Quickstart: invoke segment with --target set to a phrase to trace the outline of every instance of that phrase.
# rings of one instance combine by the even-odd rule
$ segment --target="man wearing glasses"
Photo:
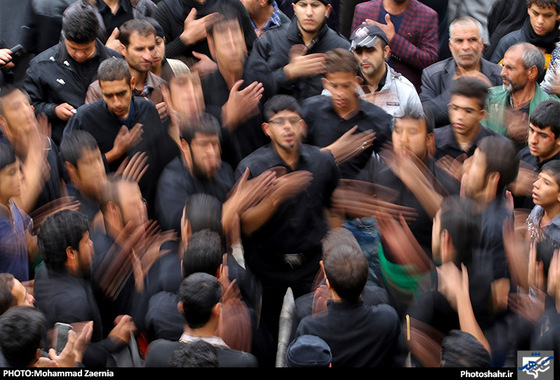
[[[270,139],[270,143],[258,149],[241,161],[236,171],[236,178],[240,178],[248,167],[251,177],[256,177],[268,170],[275,170],[277,174],[273,187],[261,201],[240,215],[240,223],[246,263],[262,284],[262,309],[260,325],[265,327],[264,334],[270,334],[272,343],[270,347],[271,359],[263,365],[274,365],[281,308],[288,287],[292,289],[295,298],[310,292],[319,269],[319,264],[322,254],[321,242],[329,227],[325,212],[331,205],[331,196],[339,181],[339,170],[332,154],[312,145],[303,144],[302,139],[306,129],[298,103],[292,96],[278,95],[273,97],[265,104],[264,117],[267,121],[262,126],[263,131]]]

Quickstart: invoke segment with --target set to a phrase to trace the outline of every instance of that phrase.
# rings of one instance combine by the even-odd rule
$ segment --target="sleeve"
[[[268,94],[276,94],[279,87],[285,87],[289,82],[286,77],[283,70],[284,66],[274,69],[271,68],[269,63],[270,57],[270,50],[272,46],[268,33],[273,33],[273,31],[266,33],[255,42],[247,60],[247,64],[245,72],[247,73],[247,82],[252,83],[250,82],[256,81],[262,83]]]
[[[49,121],[52,121],[59,118],[56,116],[55,109],[58,104],[47,102],[48,96],[45,90],[45,85],[41,79],[41,75],[38,63],[31,62],[24,79],[24,88],[28,94],[35,111],[36,116],[43,113],[47,116]]]
[[[438,36],[437,32],[438,28],[437,14],[430,13],[418,18],[423,26],[420,37],[418,39],[419,42],[417,46],[398,33],[396,33],[390,43],[391,52],[405,62],[419,69],[422,69],[436,62],[439,57]]]
[[[440,91],[437,87],[429,71],[423,70],[421,78],[421,86],[420,99],[422,103],[432,111],[436,125],[443,125],[448,124],[448,112],[447,105],[449,101],[449,95],[447,91]]]
[[[157,4],[157,8],[152,16],[160,25],[164,31],[166,42],[165,53],[167,58],[173,58],[185,55],[186,51],[192,51],[191,47],[184,45],[180,38],[180,34],[175,37],[173,30],[173,16],[166,2],[162,1]]]

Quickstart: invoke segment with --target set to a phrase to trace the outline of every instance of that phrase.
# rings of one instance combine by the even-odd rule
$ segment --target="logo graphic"
[[[518,351],[517,359],[518,367],[518,379],[543,380],[554,380],[554,351]]]

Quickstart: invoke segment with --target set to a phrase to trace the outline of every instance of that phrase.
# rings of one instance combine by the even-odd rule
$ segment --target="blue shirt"
[[[29,266],[27,246],[26,232],[30,230],[32,226],[32,220],[26,213],[19,209],[13,200],[10,199],[8,207],[0,206],[0,273],[10,273],[21,282],[29,280]]]

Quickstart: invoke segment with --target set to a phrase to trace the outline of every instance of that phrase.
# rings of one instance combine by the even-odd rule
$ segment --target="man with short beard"
[[[501,74],[503,85],[490,88],[485,108],[488,112],[488,117],[483,121],[483,125],[510,138],[519,145],[526,145],[529,118],[533,110],[540,102],[550,99],[559,99],[554,95],[546,94],[540,87],[539,82],[543,78],[545,59],[544,54],[536,47],[528,43],[518,43],[509,48],[505,54],[503,61]]]

